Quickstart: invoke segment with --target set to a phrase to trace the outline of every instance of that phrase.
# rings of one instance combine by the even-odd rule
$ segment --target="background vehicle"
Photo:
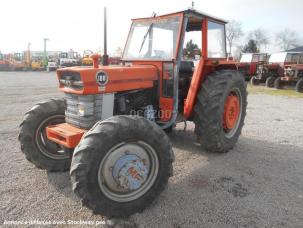
[[[83,52],[82,65],[87,66],[92,66],[93,64],[93,60],[90,56],[94,53],[90,50],[86,50]]]
[[[59,56],[57,55],[49,55],[48,58],[48,63],[46,69],[48,71],[53,71],[57,69],[58,67]]]
[[[0,52],[0,71],[6,71],[10,69],[9,60],[8,62],[7,56],[3,54]]]
[[[281,52],[277,53],[272,53],[269,59],[268,64],[264,64],[263,66],[260,66],[259,73],[257,76],[257,79],[263,78],[266,79],[266,86],[272,88],[275,86],[275,80],[280,77],[283,77],[284,73],[284,66],[286,65],[290,65],[295,64],[297,63],[301,53],[299,52]]]
[[[43,56],[39,55],[32,55],[31,57],[31,61],[30,65],[32,70],[36,71],[40,70],[44,70],[43,61]]]
[[[278,77],[275,81],[275,88],[279,89],[283,88],[284,85],[291,84],[295,84],[297,93],[298,92],[303,93],[303,54],[301,54],[299,59],[298,60],[297,64],[285,65],[284,73],[283,77]]]
[[[81,65],[80,61],[80,57],[78,53],[72,50],[68,51],[70,52],[61,52],[59,55],[59,68],[69,67],[74,66],[79,66]]]
[[[14,53],[9,55],[9,60],[10,70],[14,71],[15,70],[22,70],[24,71],[29,69],[30,62],[26,59],[25,53]]]
[[[257,81],[254,81],[254,76],[256,76],[260,65],[262,65],[267,62],[267,57],[268,57],[266,53],[242,53],[241,56],[239,63],[237,64],[238,68],[238,69],[244,76],[246,81],[248,81],[252,79],[252,83],[257,83]]]
[[[195,122],[195,132],[203,148],[209,151],[223,153],[234,147],[241,132],[246,114],[247,98],[246,85],[242,75],[238,72],[234,61],[228,61],[226,57],[225,32],[225,20],[208,16],[195,10],[188,10],[165,15],[133,20],[122,59],[123,65],[111,67],[104,61],[105,66],[99,66],[100,55],[93,55],[93,68],[76,67],[57,70],[60,89],[64,94],[65,99],[53,99],[37,105],[27,113],[21,126],[19,137],[21,148],[27,159],[40,168],[48,170],[70,170],[71,180],[74,192],[81,198],[83,204],[95,212],[108,216],[123,217],[143,210],[163,191],[172,173],[172,164],[174,157],[171,143],[163,130],[169,130],[178,122],[187,120]],[[199,31],[202,39],[201,58],[194,71],[192,61],[182,61],[184,37],[191,31]]]

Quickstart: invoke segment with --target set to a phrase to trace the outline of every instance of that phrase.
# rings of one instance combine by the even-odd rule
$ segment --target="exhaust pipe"
[[[102,64],[103,66],[107,66],[108,65],[108,61],[107,46],[107,10],[105,6],[104,9],[104,53],[102,57]]]

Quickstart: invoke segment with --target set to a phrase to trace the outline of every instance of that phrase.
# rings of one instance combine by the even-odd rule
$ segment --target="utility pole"
[[[49,39],[48,38],[44,38],[44,53],[43,58],[44,56],[43,61],[43,65],[45,69],[47,65],[47,60],[48,62],[47,57],[46,44],[48,40],[49,42]]]
[[[27,67],[30,68],[31,62],[31,56],[30,49],[31,43],[29,42],[27,46],[26,62]]]
[[[106,66],[107,64],[108,66],[108,61],[107,46],[107,10],[105,6],[104,9],[104,53],[102,59],[102,65]]]

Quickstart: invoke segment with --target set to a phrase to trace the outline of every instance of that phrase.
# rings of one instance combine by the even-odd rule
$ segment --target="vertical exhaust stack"
[[[102,57],[102,64],[103,66],[107,66],[108,64],[107,46],[107,14],[106,10],[107,10],[105,6],[104,8],[104,53]]]

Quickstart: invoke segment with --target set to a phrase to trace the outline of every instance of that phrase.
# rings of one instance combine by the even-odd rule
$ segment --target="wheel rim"
[[[226,99],[224,108],[223,121],[223,128],[225,135],[229,138],[233,137],[237,130],[239,126],[242,114],[242,98],[240,90],[238,88],[234,88],[236,89],[231,90],[229,94]]]
[[[104,194],[106,196],[112,200],[118,202],[128,202],[139,198],[145,194],[153,185],[157,177],[159,170],[159,161],[155,150],[148,144],[141,141],[136,142],[122,143],[112,148],[100,162],[98,173],[98,182],[100,189]]]
[[[65,119],[64,115],[56,115],[48,118],[41,122],[37,129],[36,128],[35,137],[35,141],[37,146],[41,152],[43,154],[51,159],[60,160],[69,158],[69,154],[68,154],[63,150],[65,149],[58,144],[57,144],[49,140],[48,139],[46,135],[46,127],[48,126],[57,124],[62,123],[66,120]]]

